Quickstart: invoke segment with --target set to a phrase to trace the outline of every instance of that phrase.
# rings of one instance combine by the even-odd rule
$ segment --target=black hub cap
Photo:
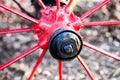
[[[71,30],[60,29],[55,32],[54,33],[51,38],[49,44],[49,49],[52,56],[56,59],[64,61],[65,60],[70,60],[75,58],[80,52],[82,48],[82,42],[81,38],[78,34]]]

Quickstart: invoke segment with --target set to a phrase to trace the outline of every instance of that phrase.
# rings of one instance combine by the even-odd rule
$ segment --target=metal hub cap
[[[55,58],[59,60],[70,60],[75,58],[80,52],[82,48],[82,41],[80,36],[76,33],[71,30],[68,30],[60,29],[56,31],[55,32],[52,36],[50,40],[49,48],[51,55]]]

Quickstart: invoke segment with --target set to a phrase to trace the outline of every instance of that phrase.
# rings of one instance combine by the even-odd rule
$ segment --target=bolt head
[[[73,53],[74,50],[72,44],[65,44],[63,48],[64,53],[70,55],[72,53]]]

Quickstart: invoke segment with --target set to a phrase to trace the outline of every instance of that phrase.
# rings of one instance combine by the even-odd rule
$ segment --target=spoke
[[[83,60],[81,56],[78,56],[77,58],[78,60],[84,68],[88,75],[91,79],[91,80],[95,80],[92,74],[91,73],[91,72],[88,67]]]
[[[102,7],[111,1],[112,0],[104,0],[103,2],[99,4],[95,7],[81,16],[80,19],[83,20],[86,18],[91,15]]]
[[[74,0],[70,0],[67,6],[68,7],[70,7],[72,4]]]
[[[73,9],[78,2],[80,0],[69,0],[69,4],[68,2],[67,6],[70,10],[74,10]]]
[[[38,49],[40,47],[37,45],[35,46],[32,48],[31,48],[28,50],[24,52],[18,56],[12,59],[4,64],[0,66],[0,70],[2,70],[12,64],[21,59],[30,54],[34,51]]]
[[[110,54],[110,53],[96,47],[88,43],[84,42],[83,45],[93,50],[95,50],[95,51],[105,55],[106,56],[110,57],[118,61],[120,61],[120,57],[114,56],[116,55]]]
[[[57,9],[60,9],[60,0],[56,0]]]
[[[42,8],[45,9],[46,9],[46,7],[42,1],[43,0],[37,0],[37,1]]]
[[[0,7],[9,11],[21,17],[34,23],[37,24],[39,23],[39,21],[27,15],[13,9],[9,7],[4,5],[1,3],[0,2]]]
[[[120,21],[105,21],[101,22],[88,22],[82,23],[83,25],[87,27],[88,26],[103,26],[116,25],[120,25]]]
[[[28,80],[33,80],[35,74],[36,74],[39,67],[45,54],[47,50],[46,48],[44,51],[43,49],[43,51],[39,57],[37,61],[35,66],[34,67],[32,72]]]
[[[13,33],[26,32],[33,31],[33,28],[20,28],[22,29],[18,29],[6,30],[0,30],[0,34],[8,34]]]
[[[62,73],[63,75],[62,70],[62,61],[59,61],[58,66],[59,78],[59,80],[63,80]]]

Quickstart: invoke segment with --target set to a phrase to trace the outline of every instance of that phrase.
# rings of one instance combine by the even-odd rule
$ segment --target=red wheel
[[[35,75],[40,64],[47,50],[48,49],[49,49],[52,56],[59,61],[58,64],[58,68],[59,80],[63,80],[62,71],[62,62],[65,61],[67,61],[76,58],[80,64],[81,64],[91,80],[95,80],[89,69],[85,63],[82,58],[79,54],[81,52],[82,46],[88,47],[89,48],[97,52],[114,59],[117,61],[120,61],[120,57],[118,57],[110,53],[96,47],[88,43],[83,40],[84,38],[79,35],[79,34],[84,27],[97,26],[104,26],[109,25],[107,26],[114,25],[119,25],[120,23],[120,21],[111,21],[93,22],[83,22],[84,19],[91,15],[105,5],[111,1],[112,0],[105,0],[92,9],[87,12],[80,17],[76,16],[72,11],[72,7],[71,7],[74,2],[74,0],[70,0],[67,5],[61,6],[60,4],[60,0],[56,0],[56,6],[52,7],[44,5],[45,4],[41,1],[43,0],[37,0],[38,3],[42,8],[41,12],[38,14],[42,14],[41,18],[38,20],[31,17],[13,9],[9,7],[4,5],[5,4],[0,3],[0,7],[17,15],[35,24],[34,25],[34,26],[30,28],[24,28],[8,30],[1,30],[0,33],[1,35],[6,34],[12,33],[27,32],[32,31],[38,38],[38,43],[32,48],[22,53],[18,56],[1,65],[0,68],[0,70],[2,70],[19,60],[25,57],[35,51],[39,49],[39,48],[43,49],[43,50],[37,61],[29,78],[27,79],[29,80],[33,80],[34,76]]]

